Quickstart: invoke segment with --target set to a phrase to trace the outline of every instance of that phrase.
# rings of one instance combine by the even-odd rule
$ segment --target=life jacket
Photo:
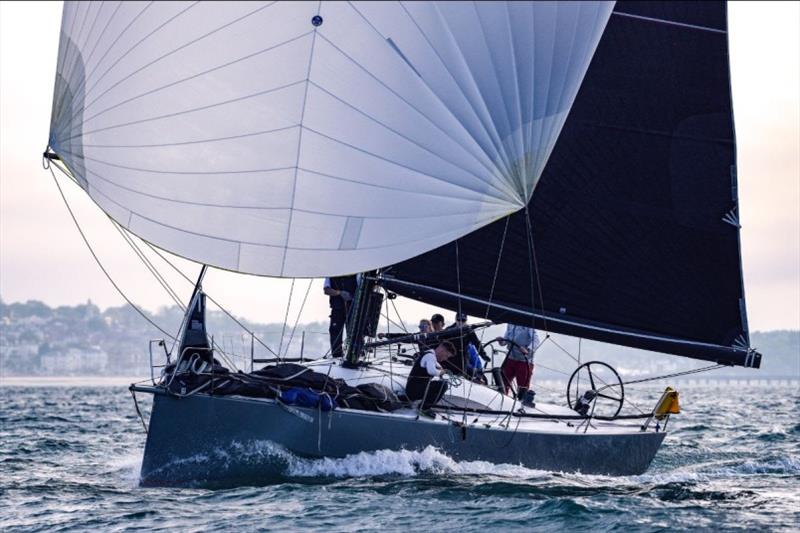
[[[422,354],[416,359],[409,374],[406,386],[406,395],[408,399],[413,401],[422,399],[424,396],[429,383],[433,377],[428,372],[422,365],[422,360],[427,353],[434,353],[431,351]]]

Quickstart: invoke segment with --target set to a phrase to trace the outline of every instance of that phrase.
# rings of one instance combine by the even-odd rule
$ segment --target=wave
[[[386,476],[412,477],[417,476],[490,476],[496,480],[516,483],[549,482],[577,487],[588,486],[626,491],[646,486],[653,487],[687,484],[699,484],[716,479],[763,474],[772,475],[800,475],[800,458],[794,455],[766,457],[759,460],[713,462],[677,465],[663,470],[657,468],[645,474],[625,477],[549,472],[511,464],[496,464],[485,461],[459,461],[432,446],[419,450],[381,450],[357,453],[340,458],[311,458],[298,456],[275,442],[264,440],[238,442],[206,452],[176,459],[153,473],[156,478],[165,478],[191,480],[190,484],[203,484],[203,479],[212,479],[222,472],[233,482],[243,482],[247,484],[270,484],[284,482],[288,479],[343,478],[364,478]],[[138,480],[141,452],[117,458],[108,465],[127,481]]]
[[[454,475],[489,475],[502,477],[531,478],[551,474],[546,472],[509,464],[498,464],[482,461],[456,461],[431,445],[420,451],[406,450],[382,450],[371,452],[363,452],[339,458],[304,459],[295,457],[290,461],[287,474],[293,477],[364,477],[388,475],[413,476],[423,474]]]
[[[381,476],[460,475],[488,475],[504,478],[530,479],[554,474],[510,464],[496,464],[484,461],[457,461],[431,445],[420,451],[410,450],[381,450],[357,453],[340,458],[310,458],[298,456],[272,441],[260,440],[256,441],[237,442],[206,452],[175,459],[147,476],[169,484],[180,480],[189,481],[190,485],[203,485],[203,479],[211,479],[221,472],[233,482],[241,482],[240,474],[246,476],[248,482],[257,484],[282,482],[288,479],[332,478],[356,478]],[[117,469],[126,476],[135,471],[138,477],[138,455],[135,461],[130,455],[116,460]]]

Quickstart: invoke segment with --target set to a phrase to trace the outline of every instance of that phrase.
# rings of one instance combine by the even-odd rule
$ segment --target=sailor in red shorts
[[[529,388],[534,366],[534,353],[539,344],[539,340],[535,329],[530,327],[508,324],[505,335],[496,339],[502,346],[508,343],[510,347],[507,357],[502,366],[502,372],[506,395],[510,391],[512,381],[516,380],[517,396],[520,400],[524,399]]]

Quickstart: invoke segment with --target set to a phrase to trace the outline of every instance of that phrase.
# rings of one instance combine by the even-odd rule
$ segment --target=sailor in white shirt
[[[433,380],[433,378],[443,376],[445,372],[440,363],[453,356],[455,352],[454,346],[448,341],[443,341],[433,350],[427,350],[419,357],[410,371],[406,386],[406,394],[410,401],[423,400],[422,408],[426,409],[440,400],[447,388],[447,382],[439,380]]]

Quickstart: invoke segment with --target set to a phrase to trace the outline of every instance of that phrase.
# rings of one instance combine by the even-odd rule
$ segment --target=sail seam
[[[205,75],[259,55],[279,48],[283,46],[308,36],[310,31],[272,46],[211,68],[206,70],[147,91],[111,106],[86,119],[84,123],[110,110],[135,100]],[[81,136],[118,127],[144,122],[158,118],[164,118],[178,116],[190,112],[207,109],[261,95],[299,84],[306,80],[298,80],[298,81],[254,93],[207,105],[161,116],[97,129],[82,133]],[[64,140],[69,140],[79,135],[75,135]],[[73,117],[77,117],[77,112]]]
[[[78,13],[78,4],[73,4],[75,7],[70,25],[69,34],[64,32],[63,21],[60,35],[59,60],[57,66],[57,74],[60,74],[69,88],[69,81],[77,64],[77,59],[79,56],[77,45],[69,36],[72,32]],[[72,48],[64,45],[64,53],[61,57],[61,43],[73,43],[75,50],[75,60],[68,65],[67,62],[73,58],[69,58],[69,53]],[[61,110],[68,91],[64,90],[62,93],[57,104],[57,108]],[[63,11],[65,17],[68,6],[65,1]],[[67,123],[71,125],[73,117]],[[61,113],[57,119],[61,120]],[[76,90],[73,94],[77,94]]]
[[[131,213],[131,215],[151,223],[176,231],[196,236],[233,244],[236,243],[259,247],[274,248],[285,248],[281,245],[264,243],[227,238],[194,231],[170,225],[130,210],[117,202],[95,186],[93,190],[97,192],[104,197],[110,202]],[[319,251],[323,252],[336,251],[337,248],[287,247],[286,249],[306,252],[313,251]],[[491,215],[478,220],[473,227],[476,228],[502,217]],[[444,233],[442,238],[453,236],[449,241],[442,241],[444,244],[453,240],[462,233],[452,229],[452,231]],[[414,243],[427,241],[431,238],[427,236],[421,239],[417,239],[401,242],[400,245],[409,245]],[[372,250],[388,248],[395,246],[395,244],[380,246],[362,247],[358,250]],[[132,231],[129,224],[127,228],[135,235],[143,240],[147,240]],[[105,212],[104,208],[98,205]],[[441,240],[437,238],[437,242]]]
[[[137,167],[133,167],[112,163],[72,152],[68,150],[62,149],[58,153],[64,153],[76,156],[80,158],[113,167],[140,172],[160,174],[194,175],[242,174],[268,172],[294,169],[294,166],[282,167],[277,167],[262,169],[242,169],[238,170],[234,169],[214,171],[188,170],[189,171],[171,171],[141,168]]]
[[[447,159],[433,151],[429,148],[394,129],[390,127],[383,122],[362,111],[316,83],[309,80],[310,84],[334,98],[363,116],[381,126],[387,130],[440,160],[474,178],[483,185],[490,187],[500,194],[505,194],[494,183],[481,179],[478,175],[467,169]],[[446,183],[469,189],[480,194],[486,194],[485,192],[449,182]],[[438,180],[443,181],[442,179],[427,173],[416,171]],[[310,128],[306,128],[310,131],[321,134]],[[495,197],[500,200],[500,197]]]
[[[162,201],[184,205],[225,209],[237,209],[267,211],[288,211],[291,207],[247,205],[221,204],[202,202],[196,202],[161,196],[141,191],[122,185],[100,175],[90,169],[88,172],[106,183],[132,193]],[[347,219],[354,218],[381,220],[423,220],[427,219],[434,220],[442,218],[471,215],[475,212],[474,206],[463,211],[445,212],[430,216],[411,215],[407,216],[391,216],[387,215],[355,217],[349,215],[294,207],[295,210],[302,213]],[[97,184],[93,182],[90,186],[97,189]]]
[[[341,140],[332,137],[304,125],[301,129],[307,130],[320,136],[369,156],[411,171],[417,174],[429,177],[455,187],[478,194],[483,198],[486,197],[485,193],[480,192],[465,186],[451,182],[447,182],[443,179],[407,165],[358,147]],[[509,202],[503,202],[504,205],[514,205],[516,211],[516,205]],[[494,197],[497,200],[502,201],[500,198]]]
[[[480,34],[486,50],[489,63],[494,74],[494,88],[497,92],[497,95],[502,102],[502,108],[508,130],[512,138],[512,142],[517,143],[516,135],[511,126],[512,122],[509,112],[509,106],[502,89],[500,82],[498,81],[501,77],[497,69],[497,65],[493,53],[493,49],[489,44],[483,21],[478,11],[477,2],[473,0],[471,4],[480,30]],[[489,107],[486,103],[485,95],[481,90],[476,80],[470,64],[466,59],[460,45],[451,31],[449,31],[453,41],[469,71],[474,84],[478,88],[478,92],[487,108]],[[508,175],[511,176],[513,167],[513,156],[509,155],[505,145],[497,129],[497,123],[493,120],[494,129],[509,163],[507,170]],[[435,4],[437,12],[441,18],[441,11],[438,4]],[[523,188],[523,196],[520,200],[526,201],[524,187]],[[515,69],[515,61],[511,60],[512,69]],[[516,151],[521,152],[520,146],[514,146]],[[508,7],[507,2],[503,2],[503,5],[507,11]],[[514,39],[509,32],[509,39]],[[513,86],[519,86],[516,82]]]
[[[75,138],[112,129],[120,128],[168,118],[172,118],[183,115],[199,111],[210,109],[232,103],[242,101],[292,87],[301,84],[305,80],[298,80],[298,81],[275,87],[227,100],[176,112],[114,125],[83,132],[78,135],[74,135],[63,140],[63,142],[69,141]]]
[[[93,75],[95,71],[103,61],[110,51],[112,50],[127,31],[154,2],[151,1],[135,16],[117,36],[116,38],[106,50],[105,52],[95,64],[93,68],[88,73],[84,73],[83,77],[73,90],[76,95],[80,88],[84,95],[84,102],[87,91],[85,89],[85,85],[89,77]],[[83,111],[83,105],[69,119],[68,123],[70,123]]]
[[[442,13],[438,3],[432,4],[440,22],[455,50],[459,55],[467,73],[467,85],[462,86],[459,81],[438,50],[405,5],[401,4],[409,17],[431,47],[450,76],[473,111],[475,116],[489,136],[490,140],[495,146],[499,158],[498,170],[507,174],[511,166],[511,161],[503,143],[483,94],[472,70],[454,34]],[[470,88],[475,92],[472,98],[465,89]]]
[[[445,131],[440,126],[431,120],[428,116],[367,69],[333,42],[326,38],[322,33],[318,36],[336,49],[341,54],[392,94],[414,111],[422,118],[445,136],[449,133]],[[462,144],[460,140],[452,139],[451,140],[474,159],[477,163],[491,174],[495,173],[499,170],[479,145],[474,146],[479,152],[477,155],[468,148]],[[462,123],[453,114],[447,107],[442,104],[442,108],[451,117],[472,137]],[[440,104],[441,101],[420,76],[421,81],[431,95],[433,95]],[[501,192],[505,192],[509,197],[513,197],[513,190],[509,189]],[[373,27],[377,34],[383,36]]]
[[[472,115],[476,120],[486,135],[488,140],[492,145],[498,157],[498,161],[493,163],[497,164],[500,162],[506,169],[510,167],[510,163],[507,159],[506,155],[496,131],[487,124],[487,120],[476,111],[476,107],[464,91],[464,87],[459,84],[457,78],[444,60],[439,51],[433,44],[431,40],[408,10],[408,9],[401,1],[400,5],[409,19],[414,25],[442,66],[444,70],[449,76],[455,86],[459,90],[460,95],[473,111]],[[480,93],[473,80],[473,85],[472,89]],[[484,114],[489,112],[485,107],[481,110]],[[441,14],[437,9],[437,13],[441,19]],[[481,99],[480,102],[485,106],[485,102]],[[437,93],[431,89],[435,95]]]
[[[473,148],[477,150],[476,155],[459,141],[454,141],[462,148],[469,153],[483,166],[491,172],[498,172],[497,163],[486,151],[477,138],[457,115],[447,106],[436,92],[425,81],[420,74],[419,79],[424,87],[440,106],[442,110],[460,126],[474,144]],[[446,135],[445,131],[431,120],[428,116],[381,80],[375,76],[333,43],[326,39],[324,35],[319,35],[357,65],[368,75],[374,79],[414,110],[424,119]],[[381,39],[386,40],[386,36],[378,30],[371,21],[348,0],[349,5]],[[492,146],[495,156],[500,159],[496,146]],[[485,140],[492,142],[484,127]],[[513,196],[513,189],[509,188],[508,193]]]
[[[137,145],[130,144],[126,145],[90,144],[82,143],[82,147],[103,148],[111,148],[115,149],[122,148],[157,148],[189,145],[193,144],[197,144],[218,142],[268,134],[275,133],[299,127],[296,123],[292,125],[278,128],[243,133],[235,135],[193,140],[168,143],[141,144]]]
[[[289,207],[276,207],[249,205],[220,204],[208,202],[196,202],[161,196],[120,184],[92,170],[87,170],[87,172],[103,181],[127,191],[160,200],[190,205],[226,208],[269,209],[289,209]],[[298,166],[298,170],[332,179],[348,182],[367,187],[373,187],[407,194],[427,197],[431,194],[426,191],[402,189],[362,182],[306,169]],[[276,167],[278,168],[255,170],[219,172],[221,174],[265,173],[291,170],[295,167]],[[480,199],[461,197],[450,195],[446,200],[456,200],[472,204],[486,204],[495,202],[485,202]],[[343,217],[351,216],[297,208],[297,211]],[[132,170],[150,172],[144,169],[132,169],[128,167],[123,167],[94,159],[90,159],[98,163]],[[365,218],[420,218],[416,216],[402,217],[375,217],[371,216]],[[467,214],[474,212],[474,208],[467,211],[447,214]],[[498,208],[505,207],[505,203],[496,203]],[[178,172],[169,172],[169,174],[183,174]],[[158,173],[167,173],[162,171],[152,171]],[[193,171],[185,174],[195,174]],[[218,173],[210,174],[205,175],[213,175]]]
[[[178,13],[168,19],[145,36],[136,43],[115,60],[94,82],[92,86],[86,89],[84,94],[88,97],[91,93],[109,73],[113,71],[120,62],[129,54],[144,42],[175,20],[183,15],[200,3],[199,0],[194,2]],[[111,86],[88,103],[84,105],[80,112],[84,112],[106,94],[120,83],[129,77],[129,75]],[[136,74],[135,70],[131,75]]]
[[[95,102],[121,83],[148,68],[154,64],[185,48],[190,46],[221,30],[225,29],[274,4],[274,3],[262,7],[211,31],[156,58],[143,66],[138,68],[123,78],[119,80],[82,109],[84,112]],[[129,102],[131,100],[143,96],[139,95],[98,112],[84,120],[86,122],[114,108]],[[234,61],[237,62],[250,57],[246,56]],[[280,43],[279,46],[285,43]]]
[[[302,147],[303,131],[303,123],[305,115],[308,96],[308,91],[310,83],[310,76],[313,63],[314,51],[319,25],[314,24],[314,26],[310,48],[308,66],[305,81],[305,87],[300,117],[296,159],[294,167],[294,176],[291,195],[289,205],[289,217],[286,230],[286,235],[283,250],[280,272],[282,278],[285,269],[286,261],[286,257],[290,248],[289,244],[294,211],[294,205],[296,193],[298,171]],[[321,0],[319,0],[315,18],[320,17],[321,7]]]

